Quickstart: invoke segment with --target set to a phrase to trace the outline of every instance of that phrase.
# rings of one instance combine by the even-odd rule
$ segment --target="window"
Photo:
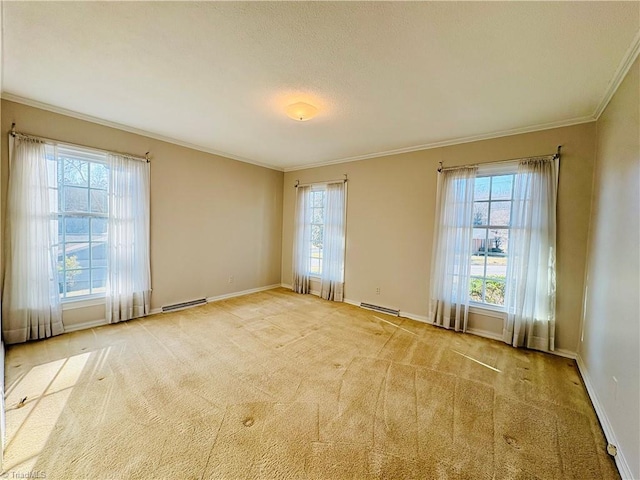
[[[471,260],[470,300],[476,302],[493,305],[505,306],[505,287],[507,268],[512,205],[513,201],[514,174],[504,174],[502,175],[480,176],[476,177],[474,186],[473,233]]]
[[[73,147],[46,145],[47,159],[50,163],[49,173],[50,204],[53,211],[53,226],[57,242],[54,246],[57,256],[58,285],[61,299],[68,299],[105,293],[107,273],[107,231],[109,211],[109,167],[104,153]]]
[[[323,248],[324,233],[325,193],[325,189],[321,187],[314,187],[309,193],[310,197],[311,215],[311,236],[310,259],[309,263],[310,269],[309,274],[316,276],[321,276],[322,272]]]

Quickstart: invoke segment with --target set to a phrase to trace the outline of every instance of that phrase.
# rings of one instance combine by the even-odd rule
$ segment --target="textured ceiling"
[[[593,119],[640,29],[640,2],[437,2],[395,3],[369,2],[147,3],[3,2],[3,96],[40,102],[237,158],[284,169],[391,151],[453,142]],[[294,122],[283,113],[286,105],[302,100],[319,107],[319,116],[308,122]]]

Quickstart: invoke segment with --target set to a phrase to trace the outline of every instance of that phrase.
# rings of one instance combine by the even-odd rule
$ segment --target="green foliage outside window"
[[[503,276],[489,276],[486,281],[485,298],[484,302],[497,305],[504,305],[505,301],[505,285]],[[470,296],[472,301],[483,302],[482,295],[482,279],[472,278],[470,284]]]
[[[75,284],[75,278],[82,273],[79,269],[81,267],[80,263],[77,259],[77,255],[65,256],[65,280],[68,290]],[[64,270],[62,265],[58,263],[58,272],[62,272]]]

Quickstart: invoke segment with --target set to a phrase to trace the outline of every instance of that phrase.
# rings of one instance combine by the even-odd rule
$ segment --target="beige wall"
[[[18,131],[98,148],[142,155],[147,151],[151,151],[151,236],[152,308],[196,298],[216,296],[280,283],[280,267],[283,173],[273,170],[201,152],[112,128],[3,100],[2,105],[2,135],[9,131],[12,122],[16,122]],[[66,311],[64,317],[65,326],[104,318],[104,310],[101,306]],[[8,151],[5,146],[2,150],[2,203],[5,204],[8,166]],[[234,282],[230,285],[227,280],[232,274]]]
[[[608,440],[617,444],[620,459],[624,458],[632,478],[640,477],[640,274],[640,64],[637,59],[597,123],[597,155],[588,259],[588,276],[583,340],[579,352],[582,365],[595,394],[594,403],[606,414],[605,431],[609,428],[615,437]]]
[[[579,125],[452,146],[285,173],[284,187],[282,268],[283,283],[291,284],[292,226],[294,207],[294,182],[298,179],[303,183],[343,178],[344,173],[348,174],[347,243],[345,274],[345,298],[358,302],[363,301],[396,308],[417,316],[427,316],[427,309],[435,203],[436,171],[439,160],[447,166],[489,162],[538,154],[554,153],[558,145],[563,145],[560,169],[558,210],[558,257],[557,273],[558,291],[556,345],[559,350],[577,351],[582,305],[582,294],[595,145],[595,123]],[[502,321],[495,317],[475,316],[470,322],[471,327],[495,334],[502,334]],[[381,287],[380,295],[375,294],[376,287]]]

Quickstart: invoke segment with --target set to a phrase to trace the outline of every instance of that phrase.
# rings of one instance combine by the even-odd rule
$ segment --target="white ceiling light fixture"
[[[298,121],[305,121],[309,120],[317,115],[318,109],[314,106],[307,103],[302,102],[298,102],[287,106],[286,111],[287,115],[291,118]]]

